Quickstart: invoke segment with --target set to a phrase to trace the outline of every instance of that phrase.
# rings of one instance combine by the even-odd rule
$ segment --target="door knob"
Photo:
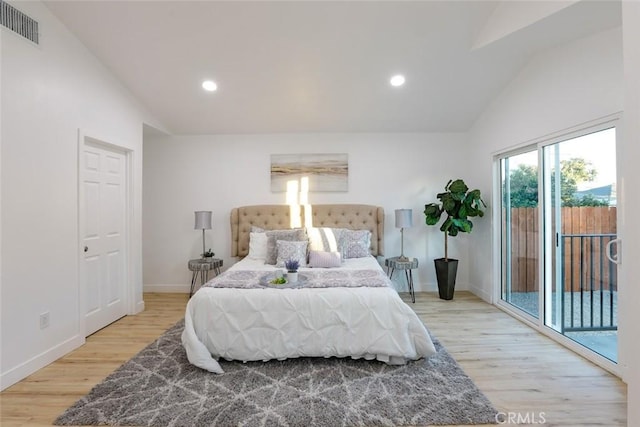
[[[85,253],[88,252],[88,247],[86,246],[84,246],[84,251]]]

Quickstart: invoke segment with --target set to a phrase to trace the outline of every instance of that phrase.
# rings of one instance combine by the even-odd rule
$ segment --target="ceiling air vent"
[[[0,21],[2,25],[14,32],[37,44],[39,43],[38,32],[38,22],[28,16],[22,12],[2,0],[0,0]]]

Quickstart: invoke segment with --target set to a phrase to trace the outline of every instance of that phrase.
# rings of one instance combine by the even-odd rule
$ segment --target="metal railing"
[[[608,242],[616,238],[616,234],[563,234],[561,249],[563,251],[562,274],[563,291],[562,296],[561,324],[562,332],[617,330],[617,272],[616,265],[606,257],[606,246]]]

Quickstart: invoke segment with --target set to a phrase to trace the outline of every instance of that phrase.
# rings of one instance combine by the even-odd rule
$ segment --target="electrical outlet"
[[[50,311],[49,313],[48,311],[41,314],[40,315],[40,329],[44,329],[48,327],[49,327],[50,321]]]

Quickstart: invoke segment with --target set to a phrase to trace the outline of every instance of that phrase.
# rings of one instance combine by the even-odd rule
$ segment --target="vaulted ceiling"
[[[248,1],[46,1],[49,8],[114,74],[172,134],[322,132],[443,132],[468,130],[478,116],[536,52],[587,35],[621,25],[620,1],[576,1]],[[388,81],[393,74],[404,74],[407,83],[393,88]],[[219,85],[216,92],[204,92],[200,83],[209,78]]]

